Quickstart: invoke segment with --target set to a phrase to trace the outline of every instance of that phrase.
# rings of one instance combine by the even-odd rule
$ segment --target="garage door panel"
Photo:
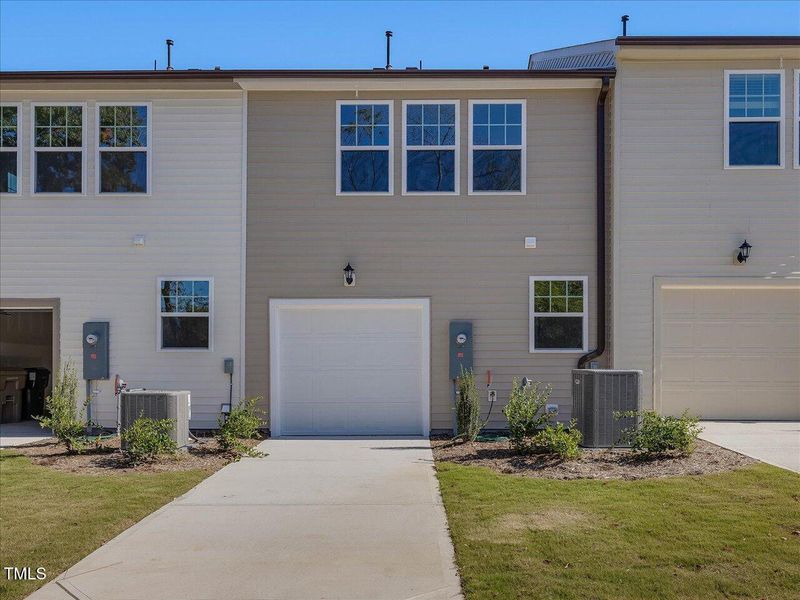
[[[800,289],[768,288],[761,285],[758,289],[702,288],[662,289],[661,301],[659,346],[656,350],[660,408],[666,414],[679,414],[685,409],[704,418],[729,419],[800,419]]]
[[[270,310],[277,335],[273,340],[273,390],[277,390],[274,407],[275,431],[283,435],[422,434],[427,410],[427,331],[423,331],[423,323],[427,323],[425,302],[363,301],[334,301],[328,306],[324,300],[314,300],[305,307],[303,301],[283,309]]]
[[[697,347],[708,349],[720,349],[724,350],[735,346],[737,336],[732,323],[712,322],[708,323],[698,323],[696,326],[696,332],[695,343]]]
[[[663,357],[661,370],[663,382],[690,382],[694,380],[694,364],[691,356],[677,356],[672,355]]]
[[[664,332],[663,344],[665,348],[676,349],[686,348],[687,349],[693,347],[694,343],[694,324],[691,322],[683,322],[675,321],[668,330]]]
[[[360,339],[349,336],[347,340],[327,341],[319,343],[319,366],[324,368],[340,366],[344,367],[358,365],[368,367],[388,365],[393,365],[399,368],[418,367],[419,337],[412,339],[394,339],[383,335],[381,339]]]

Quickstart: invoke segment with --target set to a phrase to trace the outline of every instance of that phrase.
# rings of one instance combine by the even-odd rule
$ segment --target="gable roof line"
[[[185,70],[116,70],[94,71],[0,71],[0,80],[10,81],[27,80],[75,80],[98,79],[112,80],[157,79],[161,80],[178,79],[201,79],[232,80],[238,78],[382,78],[390,79],[417,78],[566,78],[574,77],[580,78],[608,76],[613,77],[615,73],[614,69],[597,70],[589,72],[580,70],[541,70],[533,72],[527,69],[428,69],[422,70],[414,69],[392,70],[377,69],[339,70],[238,69],[228,70],[206,69],[189,69]]]
[[[800,46],[800,36],[621,36],[616,38],[615,42],[617,46],[713,46],[717,45],[732,46]]]

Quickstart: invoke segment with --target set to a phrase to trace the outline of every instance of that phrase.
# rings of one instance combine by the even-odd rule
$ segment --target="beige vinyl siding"
[[[793,70],[800,65],[799,61],[729,59],[709,61],[620,61],[617,77],[617,157],[614,204],[614,276],[613,363],[616,368],[633,368],[645,371],[645,406],[652,406],[653,382],[654,277],[662,276],[751,277],[797,277],[800,272],[800,171],[791,168],[795,143],[789,115],[793,114]],[[784,68],[785,168],[773,170],[723,169],[724,93],[724,70],[729,69],[771,69]],[[747,265],[733,265],[733,252],[745,238],[754,246]]]
[[[239,371],[242,214],[243,96],[241,91],[132,91],[117,83],[117,91],[3,91],[3,102],[22,102],[20,195],[0,198],[0,295],[4,298],[60,298],[60,360],[72,360],[82,374],[81,324],[88,320],[110,320],[111,380],[94,383],[99,392],[93,415],[102,425],[113,425],[117,421],[112,379],[117,372],[133,387],[191,390],[192,394],[192,427],[215,427],[220,403],[228,399],[228,378],[222,371],[223,357],[234,357]],[[97,101],[152,102],[152,195],[96,195],[96,106]],[[86,195],[31,196],[30,103],[72,101],[87,102],[84,133],[88,146],[83,159],[88,165]],[[213,352],[160,352],[156,351],[158,276],[214,277]],[[139,233],[146,236],[145,248],[133,247],[132,238]],[[240,394],[235,378],[234,398]]]
[[[594,135],[596,90],[518,92],[359,93],[358,101],[388,99],[394,102],[395,192],[393,196],[335,196],[335,121],[336,99],[354,100],[354,94],[257,92],[248,93],[248,165],[246,394],[269,395],[268,302],[270,298],[378,298],[427,297],[431,298],[431,428],[451,428],[451,383],[448,379],[448,322],[456,318],[474,321],[475,366],[480,390],[485,397],[486,369],[492,369],[499,398],[490,427],[506,426],[501,412],[513,378],[526,376],[554,384],[554,399],[561,404],[561,418],[569,418],[570,372],[580,354],[530,354],[528,332],[528,278],[532,275],[589,275],[590,347],[594,345],[595,255],[595,152]],[[468,100],[478,98],[527,99],[527,194],[523,196],[467,196]],[[401,196],[402,99],[460,99],[461,148],[460,196]],[[357,269],[357,287],[342,286],[342,269],[348,261]],[[537,235],[538,249],[525,250],[523,237]]]

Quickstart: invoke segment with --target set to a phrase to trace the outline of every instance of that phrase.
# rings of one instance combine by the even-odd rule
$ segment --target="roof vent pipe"
[[[174,41],[171,39],[166,39],[167,53],[167,65],[166,70],[173,70],[173,68],[171,62],[171,48],[174,44]]]
[[[386,41],[386,63],[385,70],[391,70],[392,68],[390,60],[390,51],[391,37],[393,36],[393,32],[389,30],[385,31]]]
[[[623,37],[627,36],[627,24],[630,19],[629,15],[626,14],[621,17],[622,27],[622,35]]]

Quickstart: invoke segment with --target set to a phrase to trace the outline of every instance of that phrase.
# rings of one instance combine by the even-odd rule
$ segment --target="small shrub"
[[[177,445],[171,436],[175,423],[174,419],[166,419],[156,420],[148,417],[140,416],[120,436],[126,446],[122,452],[129,461],[135,464],[153,460],[159,456],[176,454]]]
[[[644,454],[656,454],[670,452],[675,452],[685,455],[689,455],[694,451],[699,433],[703,431],[698,418],[690,416],[686,410],[678,417],[660,415],[654,411],[629,411],[615,414],[616,418],[635,418],[639,420],[638,427],[626,429],[622,433],[622,439],[631,445],[632,451]]]
[[[232,455],[236,461],[243,456],[258,457],[263,456],[263,453],[244,444],[242,440],[259,438],[259,429],[264,423],[263,416],[264,412],[257,408],[257,404],[260,398],[251,398],[240,402],[237,406],[232,407],[227,419],[222,414],[218,420],[219,427],[215,436],[222,450]]]
[[[519,452],[528,453],[537,451],[532,442],[534,436],[551,421],[551,415],[546,412],[545,408],[553,387],[538,382],[530,386],[521,386],[516,378],[512,383],[512,390],[508,402],[503,411],[509,423],[510,441],[512,448]]]
[[[567,428],[563,423],[558,423],[554,426],[548,425],[532,437],[531,442],[532,447],[538,452],[556,454],[563,460],[573,460],[578,458],[580,454],[580,450],[579,445],[582,440],[582,434],[576,429],[576,421],[572,420]]]
[[[78,403],[78,379],[76,370],[70,361],[66,361],[64,365],[58,372],[54,381],[51,395],[46,398],[45,402],[46,416],[34,416],[42,428],[52,429],[54,436],[65,444],[69,453],[82,453],[87,446],[85,435],[85,430],[88,425],[85,421],[85,413],[89,400],[87,396],[79,411],[77,407]]]
[[[457,385],[456,413],[457,437],[465,441],[475,441],[482,427],[480,416],[480,398],[475,381],[473,370],[466,370],[462,369]]]

